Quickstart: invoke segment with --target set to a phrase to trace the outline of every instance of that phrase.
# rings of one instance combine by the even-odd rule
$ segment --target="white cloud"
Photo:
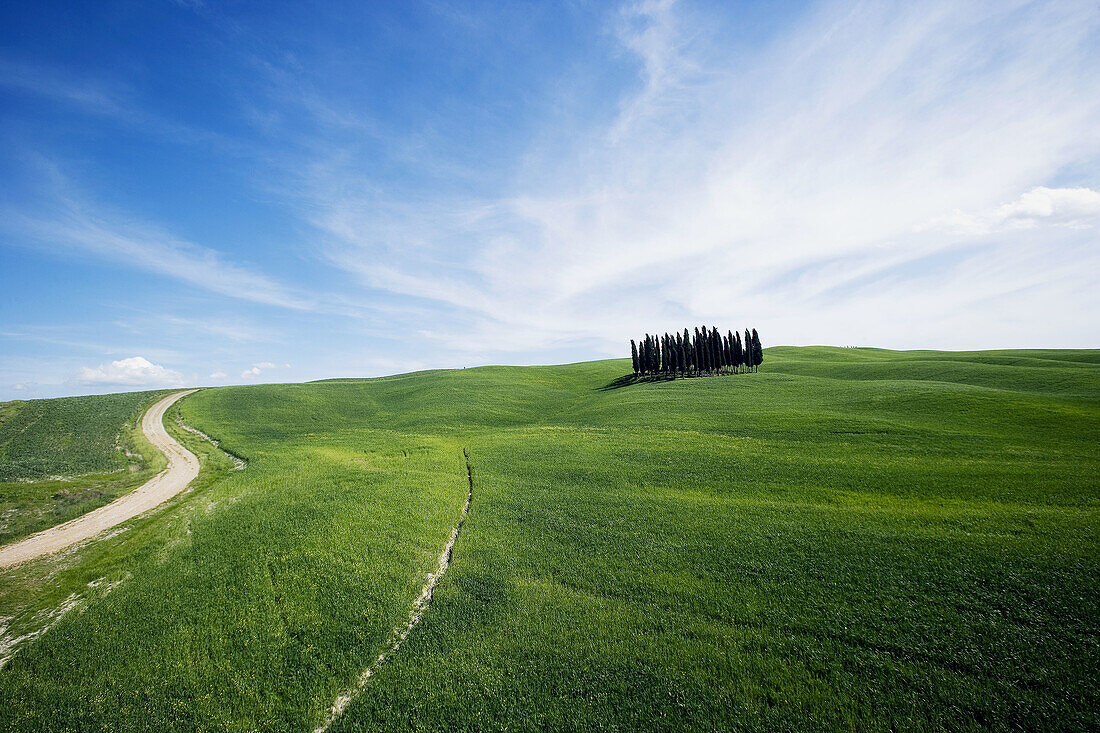
[[[23,391],[27,389],[26,385],[19,383],[21,384],[17,384],[13,385],[13,389],[21,391]]]
[[[977,214],[970,214],[958,211],[949,216],[939,218],[926,227],[920,229],[940,227],[956,233],[971,235],[982,235],[1009,229],[1026,229],[1045,224],[1082,228],[1090,227],[1100,216],[1100,192],[1087,188],[1050,188],[1042,186],[1029,190],[1014,201]]]
[[[281,365],[268,361],[254,363],[249,369],[244,370],[241,374],[241,378],[251,378],[257,376],[267,370],[283,368],[289,368],[291,364],[285,364]]]
[[[128,386],[184,386],[184,377],[180,372],[155,364],[140,356],[135,356],[103,364],[95,368],[82,367],[76,377],[77,382],[89,385],[98,384]]]
[[[308,218],[330,237],[328,257],[370,287],[434,306],[431,333],[446,349],[483,354],[506,348],[527,352],[587,341],[609,353],[621,353],[623,337],[700,322],[754,326],[783,343],[852,342],[886,345],[996,345],[1013,343],[1021,329],[1043,334],[1052,315],[1100,303],[1076,274],[1100,268],[1100,252],[1076,229],[1095,216],[1095,190],[1053,185],[1065,170],[1100,155],[1099,9],[1094,3],[828,3],[766,48],[746,50],[709,37],[706,22],[671,2],[632,4],[617,26],[622,46],[636,57],[641,90],[617,100],[618,117],[602,127],[577,130],[572,151],[532,152],[513,189],[483,200],[442,198],[409,204],[387,201],[341,150],[310,168]],[[952,211],[985,212],[968,234],[979,236],[1010,229],[1013,235],[994,240],[954,239],[926,223],[950,218]],[[1076,343],[1100,336],[1095,323],[1067,323]],[[997,300],[1005,318],[977,302]],[[973,320],[967,333],[959,331],[960,313]],[[969,247],[984,246],[978,267]]]
[[[219,380],[227,378],[227,374],[221,371],[215,371],[208,375],[209,379]]]

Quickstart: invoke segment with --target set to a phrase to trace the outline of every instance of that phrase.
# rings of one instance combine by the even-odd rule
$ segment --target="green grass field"
[[[0,403],[0,545],[50,526],[64,522],[104,504],[144,482],[165,466],[164,457],[149,445],[140,430],[140,419],[146,408],[167,392],[138,392],[98,396],[76,397]]]
[[[203,390],[175,407],[185,420],[249,461],[245,471],[229,472],[226,458],[186,435],[206,465],[194,489],[118,534],[68,555],[0,573],[0,612],[12,633],[28,633],[66,599],[80,604],[0,669],[0,728],[19,730],[155,729],[310,730],[387,644],[434,565],[466,499],[466,448],[474,476],[471,508],[431,607],[404,644],[370,680],[331,730],[666,729],[1096,729],[1100,722],[1100,351],[915,352],[784,347],[769,349],[759,374],[608,387],[630,367],[622,360],[549,367],[493,367],[319,383]]]

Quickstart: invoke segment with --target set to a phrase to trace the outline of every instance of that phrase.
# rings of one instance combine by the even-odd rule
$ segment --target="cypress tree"
[[[762,363],[763,359],[762,347],[756,328],[752,329],[752,337],[753,365],[758,371],[758,366]]]
[[[707,342],[710,365],[710,370],[712,373],[716,373],[719,367],[715,345],[715,332],[713,328],[708,331]]]
[[[731,343],[731,350],[732,352],[731,363],[734,373],[739,373],[742,360],[742,350],[739,332],[737,335],[730,333]]]
[[[705,346],[706,342],[706,328],[704,325],[697,333],[697,349],[699,356],[699,371],[705,373],[708,367],[707,360],[707,355]]]
[[[695,372],[699,372],[703,370],[702,357],[702,353],[699,328],[696,326],[692,346],[694,363],[693,363]]]
[[[633,372],[636,376],[639,370],[638,361],[638,354],[636,345],[635,341],[631,338],[631,355]]]
[[[702,336],[703,355],[705,372],[709,373],[712,372],[714,367],[713,360],[713,356],[710,331],[704,325],[701,330]]]
[[[714,328],[705,332],[706,334],[706,359],[709,363],[707,365],[709,369],[707,371],[714,373],[718,368],[718,364],[715,360],[714,345]]]
[[[683,353],[683,363],[686,371],[690,372],[692,366],[691,353],[690,334],[689,329],[685,327],[682,337],[682,342],[681,346]]]
[[[714,361],[714,329],[708,330],[707,331],[705,325],[703,328],[703,334],[706,338],[706,350],[707,372],[713,372],[717,368],[717,364]]]
[[[712,358],[713,369],[716,374],[720,373],[723,365],[720,337],[716,327],[711,327],[711,344],[713,357]]]
[[[743,362],[747,369],[747,370],[751,370],[752,362],[752,349],[751,344],[752,344],[750,331],[746,328],[744,332],[743,353]]]

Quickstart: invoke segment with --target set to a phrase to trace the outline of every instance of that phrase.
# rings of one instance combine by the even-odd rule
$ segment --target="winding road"
[[[164,413],[174,402],[198,390],[191,389],[174,393],[161,399],[148,409],[142,419],[142,431],[151,443],[169,459],[167,468],[136,489],[105,505],[67,522],[44,530],[24,539],[0,548],[0,568],[5,568],[62,550],[74,544],[93,538],[101,532],[154,508],[186,488],[199,472],[199,459],[167,433],[163,423]]]

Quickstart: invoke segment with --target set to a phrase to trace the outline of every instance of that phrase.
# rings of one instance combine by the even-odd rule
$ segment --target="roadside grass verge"
[[[45,629],[71,613],[80,614],[88,604],[103,597],[133,575],[130,569],[144,562],[158,563],[187,540],[190,516],[215,500],[209,488],[234,468],[231,460],[204,440],[177,428],[171,416],[179,408],[174,405],[166,416],[165,424],[171,434],[200,459],[201,471],[188,489],[152,511],[121,524],[88,541],[54,554],[0,571],[0,618],[5,629],[0,634],[0,646],[8,649],[0,658],[17,653]],[[166,459],[142,438],[147,455],[157,452],[162,467]],[[32,637],[11,646],[12,641],[28,635]]]
[[[46,564],[20,570],[20,579],[0,575],[0,615],[5,596],[16,600],[52,573],[65,574],[49,602],[66,599],[67,590],[104,575],[109,568],[128,573],[125,581],[104,598],[64,617],[52,630],[19,653],[0,674],[0,728],[65,730],[86,727],[181,729],[298,729],[322,716],[337,694],[376,656],[394,628],[408,617],[408,608],[434,565],[464,502],[467,483],[461,445],[441,438],[346,427],[337,422],[310,426],[310,432],[284,431],[276,440],[254,441],[250,432],[272,433],[264,413],[281,399],[276,391],[245,390],[226,395],[239,422],[225,426],[194,419],[210,404],[223,404],[204,391],[184,399],[178,407],[184,419],[248,461],[248,469],[231,472],[228,459],[199,436],[173,429],[173,434],[203,458],[207,482],[176,498],[117,537],[91,544],[61,572]],[[211,458],[223,461],[221,473],[207,472]]]
[[[46,528],[65,522],[111,501],[143,483],[165,467],[165,457],[149,444],[141,431],[140,420],[146,409],[170,391],[156,391],[97,396],[35,400],[18,404],[18,409],[0,423],[0,544],[6,544]]]

